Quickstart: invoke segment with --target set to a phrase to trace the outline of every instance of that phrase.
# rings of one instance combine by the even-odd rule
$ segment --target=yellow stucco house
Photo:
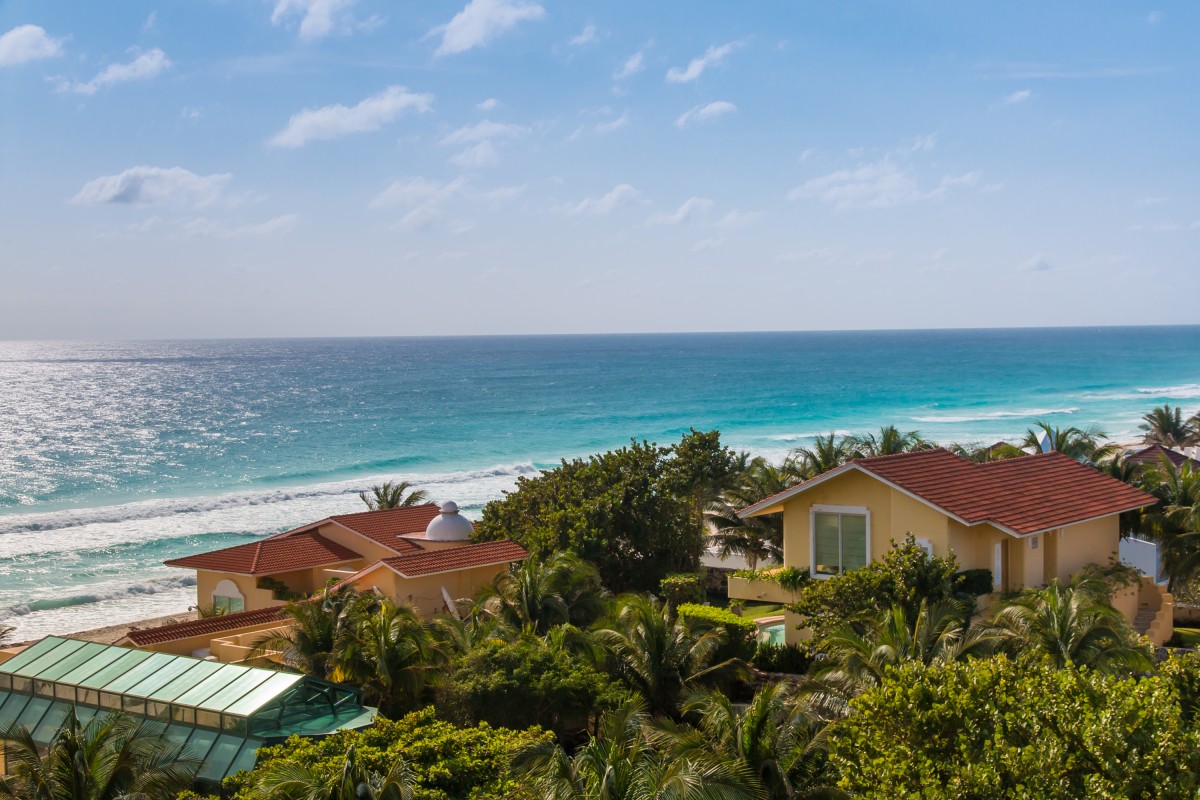
[[[511,540],[470,544],[473,527],[453,502],[334,516],[254,542],[164,562],[170,566],[195,570],[197,578],[197,606],[217,609],[221,615],[130,632],[123,643],[142,648],[178,654],[210,656],[233,664],[246,658],[255,641],[283,623],[283,601],[289,596],[307,596],[335,582],[353,584],[361,590],[376,590],[415,607],[426,616],[455,610],[456,600],[470,596],[512,563],[527,558],[527,552]]]
[[[990,569],[995,593],[1040,586],[1055,578],[1065,581],[1087,564],[1106,564],[1119,552],[1119,514],[1156,503],[1155,498],[1057,452],[977,464],[940,448],[853,461],[739,511],[741,518],[782,513],[784,529],[784,565],[803,570],[818,580],[858,568],[887,552],[893,539],[900,542],[910,532],[932,555],[954,555],[963,569]],[[1172,635],[1174,599],[1148,577],[1141,584],[1119,594],[1113,601],[1139,631],[1159,645]],[[729,596],[746,600],[791,601],[791,594],[774,582],[730,577]],[[804,637],[799,616],[788,611],[785,618],[785,640],[795,642]]]

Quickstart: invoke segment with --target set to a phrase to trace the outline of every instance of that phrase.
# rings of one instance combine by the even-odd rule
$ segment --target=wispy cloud
[[[1053,269],[1053,265],[1043,253],[1038,252],[1025,261],[1020,265],[1020,269],[1024,271],[1037,272],[1046,272]]]
[[[483,140],[468,147],[450,158],[449,162],[463,169],[480,169],[494,167],[499,161],[499,155],[495,147],[490,140]]]
[[[181,167],[166,168],[146,166],[136,166],[115,175],[99,177],[85,184],[72,199],[71,203],[85,205],[118,204],[140,205],[175,204],[205,206],[215,203],[232,176],[229,172],[202,176]]]
[[[588,23],[585,27],[579,34],[571,38],[569,43],[573,46],[579,47],[594,42],[598,39],[598,33],[595,24]]]
[[[437,56],[459,54],[483,45],[507,32],[523,21],[541,20],[545,15],[544,7],[535,2],[522,2],[518,0],[472,0],[447,23],[430,31],[430,36],[441,35],[441,43],[435,52]]]
[[[717,237],[719,238],[709,238],[698,241],[692,246],[691,251],[696,253],[709,251],[715,249],[725,243],[726,239]]]
[[[611,133],[627,126],[630,121],[629,111],[625,111],[617,118],[607,121],[601,122],[596,124],[594,129],[597,134],[604,135]]]
[[[669,213],[663,212],[653,215],[648,221],[648,225],[679,225],[689,220],[697,214],[709,210],[713,205],[713,200],[694,196],[687,199],[676,211]]]
[[[376,131],[405,112],[426,113],[432,108],[433,95],[412,93],[402,86],[391,86],[382,92],[367,98],[352,106],[336,104],[314,109],[306,109],[292,116],[285,128],[270,139],[269,143],[276,146],[294,148],[303,146],[312,141],[333,139],[350,134]]]
[[[620,81],[628,78],[640,72],[644,69],[644,51],[638,51],[630,56],[623,62],[621,66],[614,74],[614,79]]]
[[[734,104],[726,101],[716,101],[697,106],[689,110],[676,119],[675,124],[678,128],[685,128],[692,125],[712,121],[724,115],[736,112],[737,108]]]
[[[171,67],[172,63],[161,49],[155,48],[135,57],[133,61],[123,64],[111,64],[89,81],[82,83],[67,83],[60,85],[60,89],[68,89],[77,93],[94,95],[100,88],[126,82],[151,79]]]
[[[708,67],[719,65],[728,55],[741,46],[741,42],[734,41],[720,46],[710,46],[703,55],[692,60],[686,68],[671,67],[666,74],[666,82],[677,83],[690,82],[699,78]]]
[[[197,237],[209,237],[223,239],[234,239],[281,235],[289,233],[300,219],[297,214],[286,214],[258,223],[244,224],[232,226],[221,221],[204,218],[189,220],[183,224],[183,230],[187,235]]]
[[[0,66],[13,66],[32,61],[60,56],[63,52],[62,44],[63,40],[49,37],[44,29],[36,25],[26,24],[14,28],[0,35]]]
[[[1160,10],[1154,10],[1147,14],[1146,19],[1147,23],[1151,25],[1156,25],[1162,21],[1165,17],[1165,13]]]
[[[499,107],[500,101],[496,98],[489,98],[476,105],[479,110],[490,111]]]
[[[373,208],[410,207],[442,203],[465,190],[467,181],[461,177],[448,182],[431,181],[423,177],[412,177],[393,182],[369,204]]]
[[[577,204],[567,207],[566,212],[570,215],[574,216],[585,214],[607,215],[619,208],[642,201],[642,193],[630,184],[619,184],[602,196],[586,198]]]
[[[283,24],[287,19],[300,16],[298,35],[302,41],[314,41],[328,36],[334,29],[337,14],[354,5],[357,0],[278,0],[271,15],[271,22],[275,25]]]
[[[733,209],[727,213],[717,224],[718,227],[727,230],[735,230],[749,226],[762,217],[762,212]]]
[[[494,122],[486,119],[477,123],[461,127],[447,135],[441,140],[443,144],[458,144],[503,138],[511,138],[529,133],[529,128],[515,124]]]
[[[1004,97],[1001,102],[1004,105],[1013,105],[1022,103],[1030,99],[1034,95],[1031,90],[1026,89],[1016,91]]]

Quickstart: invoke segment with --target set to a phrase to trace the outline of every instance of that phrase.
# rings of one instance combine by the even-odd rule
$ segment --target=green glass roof
[[[186,747],[205,762],[200,772],[201,779],[218,781],[228,774],[253,766],[257,748],[267,741],[276,741],[291,734],[322,735],[371,723],[376,709],[362,706],[357,691],[313,678],[256,667],[225,664],[193,658],[48,636],[0,665],[0,730],[14,723],[28,728],[40,744],[50,744],[74,707],[84,725],[98,713],[118,710],[157,721],[162,737]]]

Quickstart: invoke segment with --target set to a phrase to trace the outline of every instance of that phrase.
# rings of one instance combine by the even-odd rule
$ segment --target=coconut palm
[[[542,636],[555,626],[567,623],[587,627],[605,611],[606,595],[595,567],[570,553],[558,552],[543,561],[532,557],[497,574],[490,583],[479,590],[476,597],[477,620],[493,619],[514,631],[529,629]]]
[[[788,457],[795,468],[804,479],[809,479],[846,463],[854,458],[852,440],[848,437],[837,437],[836,432],[831,432],[827,437],[816,436],[812,447],[798,448]]]
[[[1189,461],[1177,466],[1163,456],[1158,465],[1143,474],[1141,486],[1161,502],[1145,512],[1145,522],[1161,549],[1163,568],[1168,576],[1168,591],[1173,592],[1180,585],[1200,576],[1200,470],[1193,469]]]
[[[1171,448],[1180,448],[1200,443],[1200,414],[1194,415],[1185,421],[1181,407],[1165,404],[1160,408],[1155,408],[1142,417],[1143,423],[1138,426],[1144,433],[1141,441],[1146,444],[1156,444]]]
[[[818,681],[854,695],[882,683],[886,671],[904,661],[918,661],[926,665],[956,661],[988,652],[996,644],[997,636],[984,630],[969,628],[968,609],[958,601],[945,599],[931,603],[922,599],[914,617],[910,619],[902,606],[894,606],[869,624],[865,633],[861,633],[851,624],[843,625],[822,642],[821,650],[829,656],[817,665],[813,675]]]
[[[923,439],[918,431],[901,432],[892,424],[880,428],[878,434],[863,434],[849,437],[848,445],[854,458],[883,456],[934,448],[934,444]]]
[[[304,673],[325,679],[329,678],[335,670],[339,644],[355,627],[364,608],[357,590],[349,583],[315,597],[287,603],[284,608],[285,627],[265,634],[254,643],[251,656],[260,656],[277,652],[283,664]]]
[[[749,774],[768,800],[796,800],[800,798],[841,797],[835,788],[827,757],[827,722],[816,717],[783,683],[763,685],[746,707],[736,706],[727,695],[716,691],[693,695],[684,706],[685,716],[695,724],[683,724],[659,719],[651,730],[651,738],[671,759],[686,760],[707,754],[715,754],[723,761],[739,764]]]
[[[1056,428],[1043,421],[1038,421],[1035,428],[1028,429],[1020,447],[1040,451],[1042,447],[1041,437],[1048,441],[1050,450],[1059,452],[1085,464],[1095,466],[1118,450],[1117,445],[1111,443],[1105,444],[1106,434],[1094,426],[1084,429],[1074,427]]]
[[[329,770],[287,759],[272,761],[253,773],[254,780],[246,794],[254,800],[412,800],[416,778],[411,768],[402,758],[393,760],[386,774],[367,769],[359,763],[356,745],[352,744],[347,749],[340,767],[336,770]]]
[[[73,709],[50,747],[42,754],[27,728],[14,726],[0,732],[6,774],[0,777],[0,798],[11,800],[167,800],[191,786],[202,763],[191,751],[160,738],[152,723],[119,713],[99,714],[84,726]]]
[[[761,560],[780,561],[782,557],[782,516],[776,514],[742,519],[737,516],[737,511],[787,489],[802,480],[795,470],[795,461],[787,462],[777,466],[760,456],[749,461],[736,483],[728,488],[705,509],[704,518],[706,528],[721,557],[726,559],[731,555],[742,555],[753,570]]]
[[[698,628],[679,619],[670,605],[642,596],[626,596],[618,601],[615,615],[594,632],[594,638],[607,654],[610,668],[616,676],[641,695],[653,714],[676,717],[681,696],[687,690],[694,690],[703,683],[739,672],[743,665],[732,659],[713,664],[713,658],[718,648],[725,643],[725,635],[718,631]]]
[[[420,505],[428,502],[428,493],[424,490],[414,488],[413,484],[407,481],[388,481],[381,484],[372,486],[367,492],[360,492],[359,497],[371,511],[392,509]]]
[[[1135,635],[1123,615],[1109,604],[1107,585],[1093,573],[1085,571],[1065,586],[1056,579],[1043,589],[1026,589],[1014,600],[999,609],[990,621],[989,632],[997,637],[1000,648],[1016,653],[1033,651],[1060,667],[1085,666],[1108,672],[1124,669],[1138,670],[1150,667],[1149,655],[1138,643]]]
[[[382,714],[390,716],[410,710],[419,702],[429,678],[449,662],[461,638],[452,619],[441,617],[426,619],[412,606],[387,598],[361,594],[356,604],[363,609],[355,614],[353,627],[344,629],[336,645],[333,679],[360,687],[368,704],[377,706]]]
[[[1147,469],[1144,464],[1132,461],[1124,451],[1118,451],[1111,454],[1096,466],[1099,470],[1110,477],[1138,488],[1142,486]],[[1121,536],[1141,533],[1145,525],[1145,509],[1134,509],[1120,514],[1119,522]]]
[[[667,758],[654,747],[643,731],[650,719],[640,703],[632,702],[606,715],[598,735],[571,755],[555,744],[544,743],[518,757],[516,765],[536,797],[546,800],[720,800],[751,800],[762,796],[752,775],[738,762],[721,758],[715,753],[697,752],[686,758]]]

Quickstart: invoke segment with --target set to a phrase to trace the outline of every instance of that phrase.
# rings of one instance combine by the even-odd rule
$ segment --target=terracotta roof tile
[[[420,505],[380,511],[372,511],[334,516],[331,520],[399,553],[416,552],[421,550],[420,546],[400,537],[404,535],[423,535],[430,522],[439,514],[440,510],[436,504],[430,503]]]
[[[451,548],[425,551],[384,559],[382,562],[406,577],[413,577],[494,564],[500,564],[523,560],[530,554],[515,542],[506,541],[487,542]]]
[[[285,618],[284,606],[280,605],[262,609],[232,613],[186,621],[158,627],[130,631],[126,637],[137,646],[167,642],[197,636],[207,635],[214,636],[224,632],[283,619]]]
[[[1189,457],[1177,451],[1157,444],[1129,453],[1126,457],[1127,463],[1140,464],[1159,465],[1164,456],[1177,467],[1189,461],[1192,469],[1196,470],[1200,469],[1200,461]]]
[[[167,561],[167,565],[172,566],[251,575],[266,575],[345,562],[362,558],[360,554],[326,538],[311,530],[283,538],[273,537],[237,546]]]

